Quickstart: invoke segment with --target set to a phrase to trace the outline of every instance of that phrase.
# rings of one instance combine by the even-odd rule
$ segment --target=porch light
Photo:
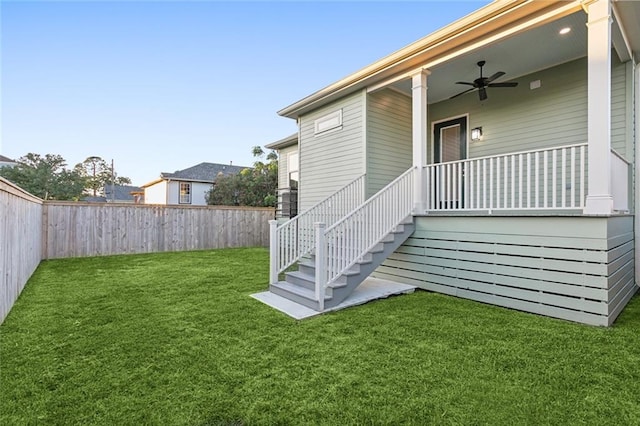
[[[561,29],[560,28],[559,33],[560,35],[564,35],[569,33],[570,31],[571,33],[571,28],[569,27],[565,27]]]
[[[482,127],[476,127],[478,128],[473,128],[471,131],[471,140],[475,142],[476,141],[480,141],[482,138]]]

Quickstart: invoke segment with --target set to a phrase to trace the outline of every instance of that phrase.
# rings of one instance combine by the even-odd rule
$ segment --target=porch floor
[[[417,287],[412,285],[404,284],[382,279],[369,277],[362,282],[345,301],[338,305],[323,312],[319,312],[268,291],[253,294],[250,296],[284,313],[295,319],[299,320],[304,319],[324,313],[338,310],[366,303],[370,301],[396,295],[413,293]]]

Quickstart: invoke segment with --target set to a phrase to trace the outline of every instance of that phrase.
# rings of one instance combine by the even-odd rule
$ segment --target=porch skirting
[[[633,215],[607,217],[569,216],[523,216],[519,217],[499,216],[416,216],[416,232],[374,272],[373,276],[414,285],[424,289],[533,313],[594,325],[610,326],[639,287],[635,286]]]

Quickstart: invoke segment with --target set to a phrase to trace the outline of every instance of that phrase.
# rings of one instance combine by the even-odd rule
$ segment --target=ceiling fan
[[[468,85],[473,87],[449,98],[452,99],[471,91],[478,89],[479,95],[479,99],[482,101],[488,98],[486,90],[487,87],[515,87],[519,84],[516,82],[492,83],[495,80],[505,75],[505,72],[499,71],[489,77],[483,77],[482,70],[486,62],[484,60],[477,63],[480,68],[480,77],[471,82],[456,82],[456,84]]]

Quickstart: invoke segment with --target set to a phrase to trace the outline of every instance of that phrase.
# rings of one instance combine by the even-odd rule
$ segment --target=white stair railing
[[[424,169],[428,195],[427,211],[455,210],[544,209],[583,209],[586,191],[587,143],[477,158],[453,162],[428,165]]]
[[[316,295],[321,311],[326,286],[334,281],[342,274],[350,268],[387,235],[411,215],[414,206],[413,195],[414,176],[417,169],[412,167],[343,218],[324,230],[325,224],[317,222],[316,261]]]
[[[319,222],[325,223],[329,226],[335,223],[363,202],[365,194],[365,173],[325,199],[319,202],[304,212],[278,226],[275,220],[270,221],[270,284],[278,282],[278,274],[311,252],[315,247],[315,238],[314,223]]]

